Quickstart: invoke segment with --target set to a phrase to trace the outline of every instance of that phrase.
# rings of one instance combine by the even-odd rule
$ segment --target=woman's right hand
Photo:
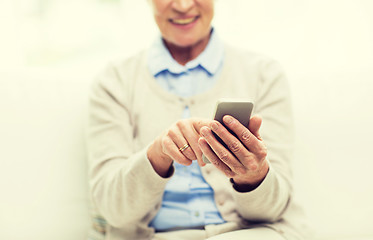
[[[148,147],[147,155],[155,171],[162,177],[168,177],[170,167],[174,161],[185,166],[191,165],[193,160],[197,160],[200,166],[204,166],[205,164],[202,159],[202,152],[198,144],[198,141],[200,137],[200,129],[204,126],[209,126],[212,120],[197,118],[193,118],[189,119],[180,120],[173,124],[168,129],[155,139],[153,143]],[[189,146],[182,151],[180,149],[186,146]]]

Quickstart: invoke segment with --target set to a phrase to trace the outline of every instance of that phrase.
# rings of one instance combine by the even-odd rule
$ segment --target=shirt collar
[[[164,43],[161,37],[158,37],[151,46],[148,57],[148,65],[151,73],[155,76],[164,71],[168,71],[174,74],[180,74],[187,71],[189,69],[193,69],[198,67],[202,67],[208,74],[213,75],[218,71],[220,67],[223,60],[224,54],[224,44],[213,29],[208,44],[202,53],[195,59],[189,62],[184,66],[176,62],[172,57],[170,53]]]

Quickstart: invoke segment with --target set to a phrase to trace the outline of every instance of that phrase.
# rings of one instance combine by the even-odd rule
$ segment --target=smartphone
[[[223,122],[223,118],[225,115],[229,115],[233,117],[239,121],[243,126],[248,127],[251,115],[253,108],[253,104],[251,101],[239,99],[219,99],[216,105],[214,116],[214,120],[218,120],[221,124],[225,126]],[[224,146],[229,150],[224,142],[214,133],[215,138]],[[203,154],[203,161],[206,163],[210,163],[210,161]],[[227,130],[234,135],[235,135],[228,127]]]

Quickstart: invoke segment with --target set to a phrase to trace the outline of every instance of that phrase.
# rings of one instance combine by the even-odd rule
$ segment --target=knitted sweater
[[[159,134],[180,118],[186,105],[190,108],[192,117],[211,118],[216,102],[219,98],[241,98],[250,99],[254,104],[253,114],[258,114],[264,119],[260,133],[268,149],[268,159],[270,163],[270,169],[265,179],[258,188],[250,192],[243,193],[235,191],[228,178],[211,164],[202,167],[202,175],[214,190],[216,204],[223,218],[229,222],[237,222],[244,228],[265,225],[275,229],[287,239],[305,239],[301,230],[303,222],[301,211],[293,201],[291,170],[293,139],[293,126],[289,90],[285,75],[278,63],[266,57],[249,52],[243,52],[226,45],[224,65],[220,76],[214,87],[205,93],[186,98],[181,98],[164,90],[157,84],[147,68],[147,50],[125,60],[111,65],[93,83],[90,99],[88,134],[88,142],[91,194],[94,211],[105,219],[105,239],[116,240],[131,239],[151,239],[154,234],[154,229],[148,226],[160,207],[165,186],[169,178],[162,178],[155,172],[146,155],[147,148]]]

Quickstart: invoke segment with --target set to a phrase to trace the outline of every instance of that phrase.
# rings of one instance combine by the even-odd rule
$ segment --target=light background
[[[86,205],[87,201],[86,170],[83,136],[84,117],[89,81],[109,60],[126,57],[146,47],[158,33],[145,0],[0,0],[0,232],[0,239],[84,239],[84,232],[88,225]],[[373,239],[373,229],[372,225],[373,205],[372,147],[373,123],[373,1],[369,0],[217,0],[214,24],[220,36],[229,43],[271,56],[280,61],[286,70],[291,86],[295,113],[297,140],[294,165],[295,182],[298,200],[303,204],[318,239]]]

